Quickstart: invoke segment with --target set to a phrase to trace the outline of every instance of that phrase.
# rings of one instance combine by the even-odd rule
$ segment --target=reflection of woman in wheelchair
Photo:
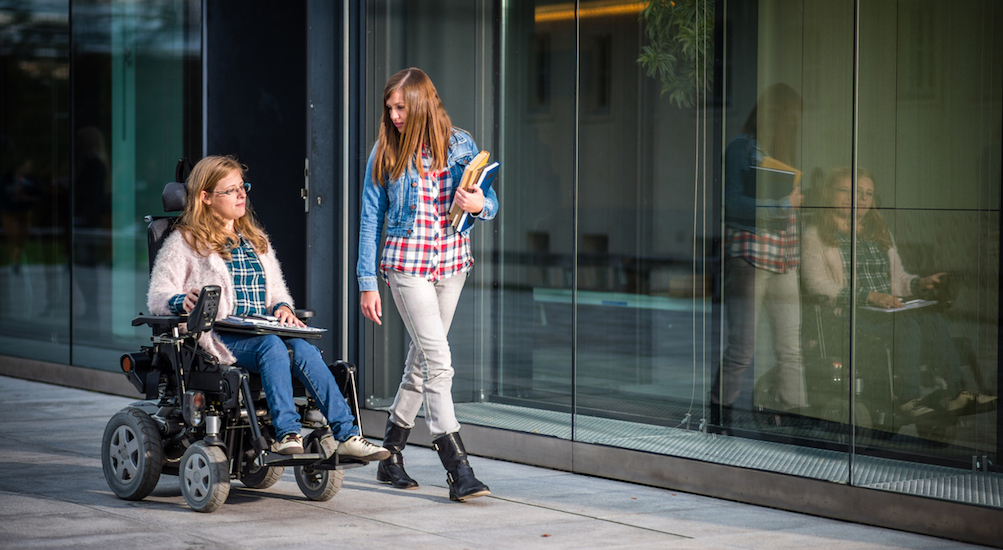
[[[178,315],[190,312],[198,300],[199,288],[218,284],[221,288],[217,320],[232,315],[273,315],[283,324],[305,326],[293,313],[292,300],[270,241],[246,205],[249,184],[245,183],[243,168],[233,157],[205,157],[196,164],[189,176],[185,209],[157,257],[151,276],[148,305],[152,313],[160,315]],[[234,364],[260,375],[277,441],[273,450],[281,454],[304,454],[300,419],[295,407],[292,380],[293,373],[301,380],[330,424],[339,455],[368,461],[385,459],[390,455],[386,449],[373,445],[361,437],[350,409],[335,380],[316,347],[300,338],[281,338],[276,335],[253,335],[212,331],[202,335],[200,344],[224,364]],[[293,358],[290,370],[289,350]]]
[[[945,272],[920,278],[905,271],[884,219],[874,206],[874,177],[868,170],[859,169],[857,180],[857,231],[854,296],[850,296],[851,264],[852,172],[845,168],[836,170],[829,175],[821,192],[820,205],[824,207],[815,214],[802,237],[802,259],[805,289],[810,293],[826,298],[837,319],[829,333],[846,341],[847,311],[851,303],[856,306],[893,310],[904,307],[903,298],[914,298],[936,292],[947,281]],[[890,348],[894,375],[890,377],[892,413],[896,418],[892,425],[899,426],[915,423],[918,427],[944,421],[956,415],[968,414],[994,402],[994,397],[976,395],[963,389],[964,384],[959,356],[944,319],[935,306],[894,313],[857,309],[856,334],[860,336],[857,357],[862,359],[860,368],[874,374],[885,370],[862,357],[888,357],[881,351],[860,349],[867,346]],[[936,371],[938,388],[923,395],[920,367],[923,363]]]

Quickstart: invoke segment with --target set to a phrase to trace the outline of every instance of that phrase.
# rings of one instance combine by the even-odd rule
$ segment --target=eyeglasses
[[[250,191],[252,187],[250,183],[245,182],[240,186],[231,188],[226,191],[214,191],[212,192],[218,195],[230,196],[235,193],[239,193],[240,190],[243,189],[245,195]]]

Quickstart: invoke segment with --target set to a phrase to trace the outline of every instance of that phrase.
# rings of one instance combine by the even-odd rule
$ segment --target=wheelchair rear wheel
[[[219,508],[227,499],[230,487],[228,461],[224,452],[217,447],[211,446],[202,441],[198,441],[187,450],[182,457],[179,475],[182,495],[191,508],[200,512],[212,512]]]
[[[828,429],[827,439],[838,445],[847,445],[850,441],[850,423],[849,406],[847,398],[831,397],[818,409],[820,418],[827,423]],[[854,405],[853,424],[858,440],[874,437],[875,429],[875,424],[870,411],[867,406],[859,401],[855,401]]]
[[[151,493],[159,481],[164,461],[163,443],[155,421],[147,414],[138,408],[128,407],[117,413],[109,420],[104,432],[101,449],[103,473],[109,486],[118,497],[127,500],[140,500]]]
[[[921,439],[927,440],[927,444],[937,447],[947,446],[954,442],[957,436],[958,425],[957,418],[944,412],[942,412],[933,418],[917,422],[916,427],[917,433]]]
[[[342,486],[344,477],[344,470],[326,470],[314,469],[309,466],[296,466],[294,470],[296,481],[303,494],[309,499],[315,501],[327,501],[334,497]],[[320,453],[325,457],[331,457],[336,451],[339,443],[332,437],[324,437],[320,438],[308,438],[305,449],[307,453]]]

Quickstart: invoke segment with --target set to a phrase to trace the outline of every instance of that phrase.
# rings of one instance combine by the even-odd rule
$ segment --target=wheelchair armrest
[[[315,311],[306,309],[295,309],[294,312],[295,316],[302,321],[306,321],[306,320],[315,317]]]
[[[175,327],[187,322],[187,316],[177,315],[164,315],[160,316],[154,315],[140,315],[133,319],[132,326],[148,325],[152,328],[155,334],[161,334],[168,332]]]

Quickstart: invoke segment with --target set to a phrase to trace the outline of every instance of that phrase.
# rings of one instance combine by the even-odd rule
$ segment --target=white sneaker
[[[384,460],[390,457],[390,451],[382,447],[373,444],[360,436],[354,435],[348,439],[339,443],[337,452],[340,456],[353,458],[365,461],[380,460]]]
[[[291,433],[285,435],[281,440],[275,443],[273,449],[276,453],[285,455],[300,454],[304,454],[304,449],[302,439],[300,435],[295,433]]]

